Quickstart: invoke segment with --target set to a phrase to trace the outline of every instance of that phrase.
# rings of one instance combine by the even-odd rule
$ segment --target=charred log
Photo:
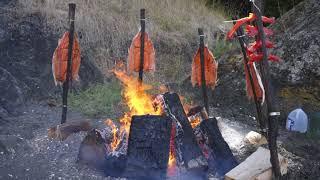
[[[222,135],[218,126],[217,121],[215,118],[210,118],[210,119],[202,121],[200,125],[201,130],[207,140],[207,144],[211,151],[211,153],[209,157],[209,164],[211,170],[211,168],[220,175],[223,175],[238,165],[237,161],[233,155],[229,146],[225,141]]]
[[[105,158],[103,169],[102,169],[105,175],[108,176],[117,177],[121,177],[123,174],[125,170],[126,166],[126,162],[127,156],[124,154],[114,154],[110,153],[112,154],[108,154]]]
[[[172,121],[169,117],[163,116],[145,115],[143,116],[133,116],[132,118],[128,142],[127,160],[126,169],[124,176],[126,177],[140,179],[163,179],[166,177],[169,154],[171,129],[172,125]]]
[[[206,160],[202,153],[200,148],[197,143],[195,135],[184,110],[178,95],[175,93],[165,93],[163,96],[164,105],[166,113],[171,118],[176,121],[177,128],[176,137],[176,143],[177,141],[176,148],[180,153],[185,166],[189,170],[202,171],[207,169],[208,165]]]
[[[108,152],[105,139],[101,136],[101,134],[98,130],[94,129],[88,133],[84,139],[81,143],[79,151],[77,163],[84,164],[90,167],[102,172],[107,176],[109,176],[118,177],[122,175],[125,168],[126,159],[126,155],[118,153],[116,154]]]
[[[89,166],[100,170],[104,168],[105,158],[107,151],[105,144],[105,140],[104,140],[99,132],[95,128],[94,130],[90,131],[81,143],[78,156],[78,163],[85,164]]]

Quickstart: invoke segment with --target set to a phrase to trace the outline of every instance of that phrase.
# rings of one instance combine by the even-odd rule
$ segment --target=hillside
[[[185,64],[190,64],[194,52],[198,43],[197,29],[200,27],[204,28],[209,46],[213,49],[217,47],[221,49],[228,48],[228,45],[221,47],[221,36],[226,30],[227,24],[223,23],[224,19],[220,12],[209,10],[205,5],[204,1],[185,0],[167,1],[153,1],[143,0],[123,1],[113,0],[109,1],[99,0],[93,2],[80,0],[74,1],[77,5],[75,27],[81,38],[81,46],[83,53],[89,56],[107,76],[111,76],[107,71],[114,67],[114,60],[126,60],[129,47],[132,39],[139,29],[139,11],[142,7],[146,8],[146,17],[147,15],[146,29],[155,45],[156,50],[157,70],[156,81],[164,79],[164,82],[182,80],[189,72],[189,67]],[[45,18],[49,32],[54,32],[60,35],[67,27],[67,5],[68,1],[34,1],[31,3],[25,0],[19,0],[22,8],[28,13],[35,13],[40,12]],[[174,71],[180,68],[179,72]],[[216,53],[221,55],[221,52]]]

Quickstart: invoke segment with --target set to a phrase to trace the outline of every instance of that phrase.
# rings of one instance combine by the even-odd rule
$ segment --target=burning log
[[[193,116],[197,114],[200,114],[201,118],[201,119],[205,120],[210,118],[209,117],[207,112],[205,108],[201,106],[198,106],[191,108],[188,113],[187,115],[188,117]]]
[[[163,97],[165,113],[174,120],[177,126],[176,136],[175,138],[176,144],[176,148],[178,161],[182,160],[184,165],[188,170],[203,171],[207,169],[208,165],[206,160],[202,153],[200,148],[197,143],[195,135],[194,135],[192,127],[185,113],[179,97],[176,93],[164,93]]]
[[[106,176],[110,176],[117,177],[121,176],[125,168],[126,162],[126,156],[125,154],[117,153],[117,154],[109,152],[107,147],[106,145],[106,141],[98,130],[94,129],[88,133],[84,139],[81,143],[79,151],[77,163],[84,164],[88,166],[103,172]]]
[[[211,150],[211,154],[209,158],[209,164],[210,168],[212,167],[219,175],[223,175],[238,165],[238,164],[230,149],[230,148],[223,138],[218,126],[217,121],[215,118],[210,118],[210,119],[202,121],[200,125],[201,130],[207,140],[207,144]]]
[[[131,178],[131,177],[141,179],[145,178],[150,179],[164,179],[166,176],[169,157],[170,141],[171,130],[172,124],[172,120],[168,117],[164,116],[148,115],[141,116],[133,116],[132,118],[128,142],[127,160],[126,169],[124,176]]]

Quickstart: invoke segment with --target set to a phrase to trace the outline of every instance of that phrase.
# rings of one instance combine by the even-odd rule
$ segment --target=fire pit
[[[178,95],[174,93],[167,92],[153,97],[147,94],[146,90],[151,87],[140,83],[135,79],[128,76],[123,72],[119,71],[113,71],[122,82],[125,88],[123,94],[130,110],[120,120],[120,127],[117,127],[112,120],[106,120],[107,127],[103,131],[95,130],[89,133],[82,143],[79,152],[79,162],[85,163],[99,170],[103,171],[105,175],[109,176],[139,179],[162,179],[178,177],[182,177],[196,179],[202,179],[206,178],[208,169],[215,172],[218,176],[222,176],[237,165],[237,163],[228,145],[224,140],[219,129],[215,118],[208,118],[207,114],[204,108],[200,107],[194,108],[186,113]]]

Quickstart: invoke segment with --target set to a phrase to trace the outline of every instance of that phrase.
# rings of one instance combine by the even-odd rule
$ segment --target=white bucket
[[[295,110],[289,113],[286,124],[286,129],[290,131],[296,131],[302,133],[303,133],[307,132],[308,126],[308,122],[309,124],[308,118],[306,114],[303,110],[299,108],[300,109],[295,109]]]

